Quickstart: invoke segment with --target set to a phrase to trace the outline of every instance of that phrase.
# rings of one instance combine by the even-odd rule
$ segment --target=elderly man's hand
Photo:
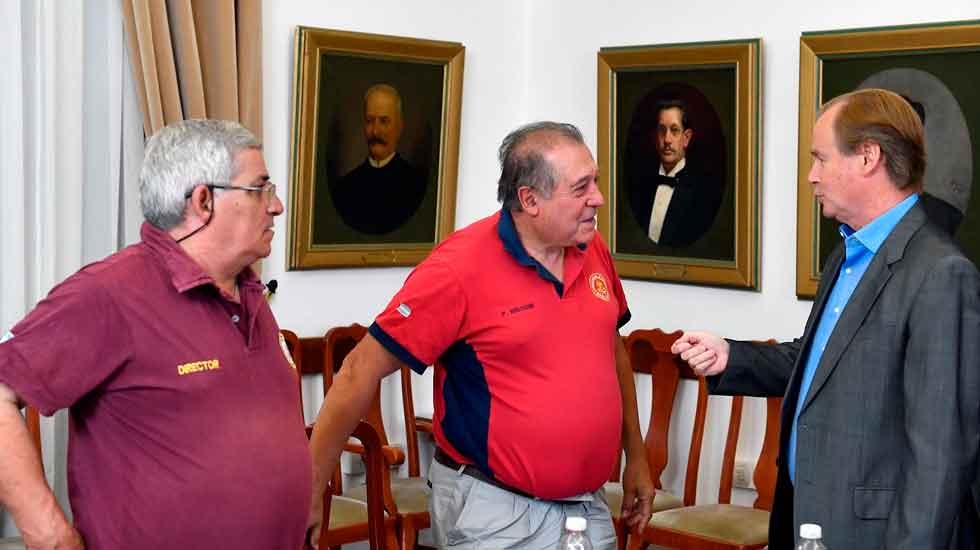
[[[621,517],[628,529],[640,534],[648,523],[652,514],[651,509],[655,491],[650,475],[649,468],[645,455],[641,455],[632,458],[628,457],[623,475],[623,500]]]
[[[22,533],[27,550],[85,550],[85,544],[80,534],[67,521],[62,520],[52,533],[41,535],[24,530]]]
[[[686,332],[672,344],[671,351],[689,364],[698,376],[712,376],[721,373],[727,366],[730,345],[727,341],[713,334],[705,332]]]
[[[310,512],[307,524],[307,536],[309,544],[313,549],[318,549],[323,517],[323,492],[317,488],[318,483],[314,483]]]

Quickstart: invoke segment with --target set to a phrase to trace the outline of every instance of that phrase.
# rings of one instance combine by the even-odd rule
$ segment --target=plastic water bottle
[[[822,527],[817,524],[808,523],[800,525],[800,540],[795,550],[827,550],[827,548],[822,542]]]
[[[587,520],[582,517],[568,517],[565,522],[565,526],[563,535],[558,546],[558,550],[592,550],[593,548],[586,532],[587,528]]]

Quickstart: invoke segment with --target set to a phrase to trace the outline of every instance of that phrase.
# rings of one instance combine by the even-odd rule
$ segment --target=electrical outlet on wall
[[[752,478],[755,464],[751,460],[741,459],[736,459],[734,468],[733,479],[733,486],[737,488],[746,489],[755,489],[755,488]]]

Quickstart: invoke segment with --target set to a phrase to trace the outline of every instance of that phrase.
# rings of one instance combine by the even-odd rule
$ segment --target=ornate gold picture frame
[[[932,209],[927,207],[930,216],[941,225],[947,224],[966,254],[975,262],[980,261],[980,195],[971,192],[975,185],[980,164],[980,100],[974,68],[980,66],[980,21],[963,21],[939,24],[803,33],[800,43],[800,84],[797,227],[797,268],[796,293],[801,298],[812,299],[815,295],[824,260],[840,239],[837,234],[839,223],[822,217],[807,178],[811,163],[810,151],[813,128],[820,105],[836,96],[861,88],[874,87],[888,89],[907,97],[925,121],[927,162],[924,197],[941,212],[934,217]]]
[[[464,45],[457,43],[302,27],[296,29],[292,156],[289,202],[289,237],[287,269],[414,265],[424,258],[435,245],[453,230],[454,220],[464,56]]]
[[[607,208],[600,214],[599,229],[607,238],[618,272],[623,277],[750,289],[759,288],[761,93],[761,40],[751,40],[605,48],[598,53],[598,161]],[[673,131],[663,117],[672,111],[678,118]],[[681,141],[673,143],[667,136],[672,130]]]

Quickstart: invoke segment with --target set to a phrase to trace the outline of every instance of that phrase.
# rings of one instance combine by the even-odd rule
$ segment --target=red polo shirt
[[[435,363],[435,433],[437,444],[457,461],[472,464],[507,485],[544,499],[559,499],[598,489],[609,477],[620,441],[622,418],[621,396],[615,365],[615,331],[630,318],[625,297],[610,255],[599,234],[586,248],[570,247],[565,250],[563,281],[558,281],[527,253],[518,238],[510,213],[505,210],[454,233],[415,269],[370,330],[388,350],[419,372]]]
[[[311,461],[299,411],[295,373],[279,345],[278,327],[263,296],[263,287],[250,270],[240,275],[241,305],[228,301],[196,263],[165,233],[144,223],[141,242],[86,267],[54,288],[36,308],[11,330],[13,337],[0,345],[0,380],[46,415],[70,407],[68,489],[76,525],[89,549],[298,549],[303,542],[311,492]]]

